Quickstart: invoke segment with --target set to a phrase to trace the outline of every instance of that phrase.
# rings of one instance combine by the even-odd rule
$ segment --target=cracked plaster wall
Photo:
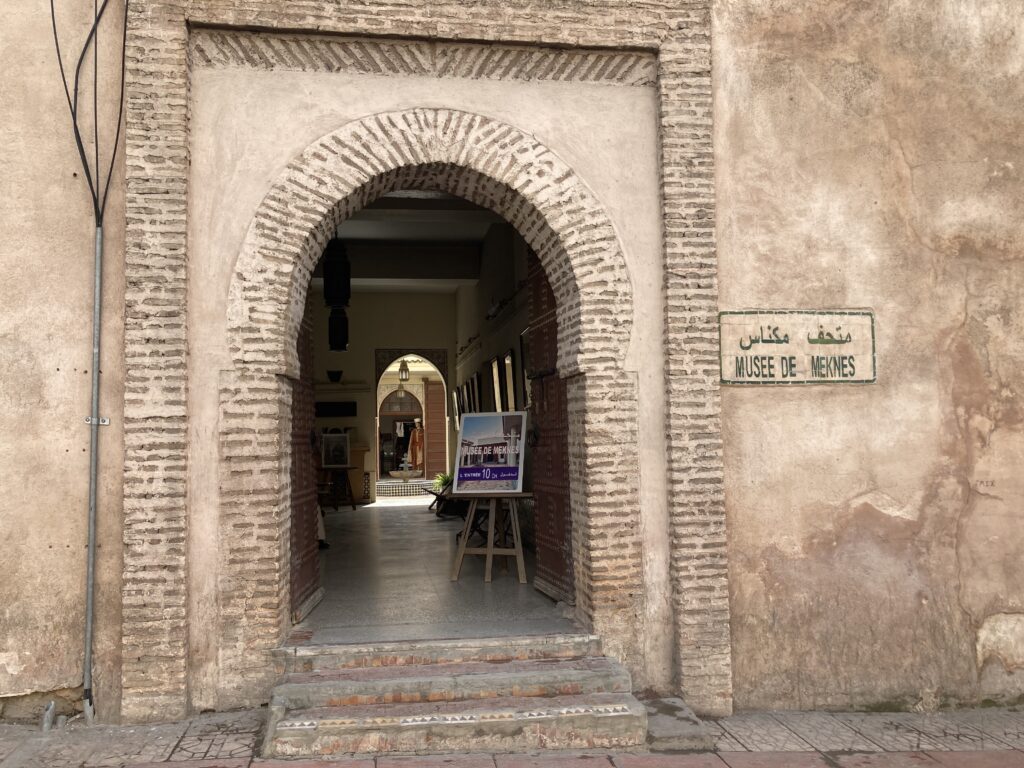
[[[714,82],[721,309],[772,307],[800,308],[871,307],[876,313],[878,384],[792,388],[724,387],[723,400],[736,706],[742,708],[832,708],[880,705],[931,707],[947,703],[1012,698],[1024,692],[1024,430],[1019,390],[1024,370],[1024,269],[1024,141],[1020,133],[1024,102],[1024,18],[1019,4],[974,1],[719,0],[714,7]]]

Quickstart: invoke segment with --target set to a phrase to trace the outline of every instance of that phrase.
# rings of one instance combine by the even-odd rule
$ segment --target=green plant
[[[434,491],[440,493],[449,484],[453,481],[453,476],[449,473],[438,473],[434,478],[432,486]]]

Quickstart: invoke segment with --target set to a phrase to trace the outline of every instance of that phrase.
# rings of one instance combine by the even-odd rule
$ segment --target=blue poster
[[[461,420],[453,492],[457,494],[516,493],[522,491],[525,441],[526,411],[464,414]]]

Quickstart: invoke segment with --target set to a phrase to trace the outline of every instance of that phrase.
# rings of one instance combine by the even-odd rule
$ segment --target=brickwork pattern
[[[313,68],[335,71],[382,62],[379,56],[342,58],[333,41],[289,54],[305,29],[324,39],[329,35],[474,41],[464,52],[445,55],[434,49],[424,60],[436,77],[441,60],[462,78],[539,77],[644,86],[651,78],[643,55],[629,66],[609,50],[657,51],[657,86],[660,93],[665,213],[666,334],[674,598],[680,685],[696,710],[721,714],[731,708],[727,577],[718,394],[712,334],[717,307],[711,108],[709,0],[603,0],[542,4],[521,0],[392,4],[375,0],[163,0],[130,6],[127,87],[127,254],[125,459],[124,673],[123,716],[130,721],[181,716],[186,708],[185,397],[185,318],[189,28],[199,42],[191,50],[192,65]],[[261,588],[241,587],[242,569],[221,574],[225,627],[253,601],[257,625],[268,627],[262,644],[277,633],[287,609],[284,581],[259,583],[266,573],[287,572],[288,467],[268,482],[255,483],[250,465],[232,461],[224,472],[221,530],[228,541],[241,529],[246,545],[229,556],[241,567],[242,552],[272,561],[255,577]],[[222,408],[231,413],[255,407],[250,431],[237,425],[221,433],[222,451],[237,457],[243,445],[288,460],[287,412],[263,413],[271,390],[279,409],[291,400],[287,375],[295,376],[295,356],[274,363],[269,349],[279,348],[296,328],[275,318],[274,338],[243,333],[234,337],[236,359],[254,357],[222,380]],[[577,467],[608,467],[608,447],[578,440],[602,435],[601,409],[636,392],[627,374],[607,364],[617,359],[629,329],[619,329],[610,343],[567,348],[559,365],[569,375],[576,444],[587,448],[572,459]],[[299,222],[300,237],[265,255],[277,282],[273,302],[291,302],[286,315],[295,317],[308,275],[291,265],[323,235],[314,222]],[[610,599],[615,578],[594,570],[591,548],[609,540],[611,528],[591,525],[590,502],[618,490],[596,487],[571,489],[584,514],[574,542],[582,572],[590,573],[597,594]],[[596,316],[562,280],[560,332],[588,340],[614,327],[603,309]],[[246,687],[234,670],[256,682],[268,674],[238,636],[220,650],[224,673],[239,692]],[[593,613],[592,594],[584,608],[616,636],[631,607]],[[205,24],[237,39],[252,38],[248,53],[218,48]],[[580,48],[605,49],[606,70],[591,55],[563,67]],[[492,189],[523,209],[511,220],[518,226],[531,217],[521,196]],[[291,41],[272,57],[265,36],[276,28]],[[384,190],[377,179],[352,204],[359,205]],[[541,223],[533,241],[558,238]],[[246,503],[261,505],[263,515],[245,514]],[[619,578],[626,594],[637,579]],[[434,179],[445,177],[444,166],[434,166]],[[569,201],[569,218],[580,213]]]
[[[670,454],[671,567],[677,650],[677,675],[682,696],[703,714],[726,715],[732,711],[732,676],[727,542],[720,412],[717,317],[718,303],[712,127],[710,10],[700,7],[682,12],[677,33],[660,48],[662,102],[661,125],[663,163],[666,317],[667,442]]]
[[[567,81],[645,87],[654,85],[657,77],[657,59],[649,53],[624,51],[564,50],[538,46],[516,46],[439,43],[427,41],[388,41],[308,35],[291,35],[230,32],[200,29],[190,37],[192,67],[341,72],[360,74],[535,81]]]
[[[356,120],[316,142],[292,162],[258,208],[241,252],[229,296],[229,344],[238,371],[293,377],[297,369],[295,341],[309,279],[326,242],[341,221],[382,194],[395,189],[429,189],[447,191],[495,211],[515,226],[537,253],[558,300],[560,374],[571,377],[569,445],[573,470],[572,513],[576,536],[578,606],[585,622],[616,629],[607,633],[609,644],[626,660],[637,659],[636,630],[642,592],[636,452],[636,382],[620,370],[632,323],[631,289],[617,236],[593,194],[555,154],[512,126],[482,116],[449,110],[417,109]],[[233,476],[245,464],[254,478],[276,476],[267,453],[254,455],[248,445],[230,461]],[[251,658],[275,645],[277,638],[249,630]],[[239,536],[221,543],[229,557]],[[234,415],[224,413],[221,424],[233,424]],[[229,573],[234,567],[230,560],[221,566]]]
[[[128,720],[183,717],[188,649],[186,575],[186,344],[186,204],[188,147],[186,101],[187,71],[183,64],[187,38],[183,5],[170,3],[158,10],[134,5],[129,17],[128,68],[126,88],[126,188],[125,319],[124,490],[122,658],[123,717]]]
[[[243,368],[222,372],[220,395],[220,563],[218,571],[219,619],[217,630],[219,642],[218,707],[223,709],[261,704],[278,673],[269,651],[280,644],[290,624],[289,575],[290,571],[291,467],[291,427],[292,379]]]
[[[340,223],[382,194],[399,189],[443,190],[495,211],[516,227],[543,263],[558,302],[559,370],[564,376],[619,360],[628,343],[631,323],[631,290],[624,260],[614,230],[591,192],[562,160],[531,137],[500,121],[456,110],[419,109],[375,115],[352,123],[316,142],[293,161],[260,206],[244,242],[229,296],[229,347],[238,365],[293,377],[299,371],[294,344],[310,278],[325,244]]]

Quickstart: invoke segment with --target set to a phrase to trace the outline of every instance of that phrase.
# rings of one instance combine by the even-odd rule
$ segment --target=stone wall
[[[887,3],[726,0],[715,5],[715,146],[718,177],[721,302],[722,309],[868,307],[876,313],[877,385],[764,388],[727,387],[723,394],[736,702],[744,708],[923,707],[1024,694],[1024,606],[1021,385],[1024,376],[1024,321],[1021,314],[1024,193],[1020,119],[1024,111],[1022,19],[1019,5],[977,2]]]

